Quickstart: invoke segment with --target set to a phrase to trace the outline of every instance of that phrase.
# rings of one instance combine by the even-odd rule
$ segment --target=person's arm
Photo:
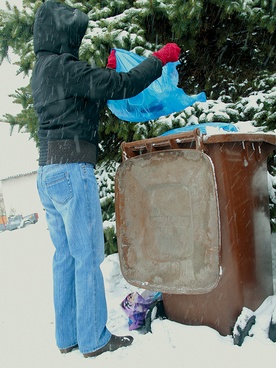
[[[67,63],[66,67],[70,76],[68,80],[68,88],[71,94],[77,97],[83,97],[95,100],[107,100],[112,99],[116,100],[133,97],[139,93],[148,86],[155,80],[161,76],[162,72],[162,63],[156,57],[150,57],[128,72],[116,72],[115,70],[107,68],[92,68],[89,64],[74,61]]]
[[[128,72],[117,72],[111,68],[92,68],[87,64],[80,62],[72,62],[74,68],[73,79],[70,78],[70,83],[69,87],[74,95],[97,100],[118,100],[132,97],[138,94],[150,85],[152,82],[160,77],[162,73],[162,66],[171,61],[177,61],[179,56],[180,50],[178,46],[174,44],[167,44],[161,49],[132,69]],[[114,67],[114,52],[113,55],[113,62],[112,66]]]

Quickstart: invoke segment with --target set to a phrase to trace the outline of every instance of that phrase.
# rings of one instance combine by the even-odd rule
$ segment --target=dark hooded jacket
[[[78,10],[54,1],[47,1],[37,10],[34,27],[34,48],[37,58],[32,77],[32,89],[35,109],[39,119],[38,135],[40,144],[40,152],[39,165],[58,163],[81,162],[96,163],[98,147],[98,128],[100,111],[109,99],[120,99],[133,97],[143,90],[162,74],[162,63],[157,57],[150,57],[127,73],[119,73],[112,69],[106,68],[94,68],[90,65],[78,59],[78,53],[81,42],[87,28],[88,22],[87,15]]]

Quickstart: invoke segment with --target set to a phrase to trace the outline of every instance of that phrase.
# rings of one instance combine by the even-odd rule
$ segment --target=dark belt
[[[78,163],[77,162],[93,164],[95,167],[97,159],[96,146],[91,143],[86,141],[62,140],[58,140],[54,141],[48,141],[48,148],[46,165],[53,164]]]

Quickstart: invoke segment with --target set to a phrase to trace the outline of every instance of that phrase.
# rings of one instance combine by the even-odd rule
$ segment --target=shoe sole
[[[61,354],[65,354],[69,353],[78,348],[78,345],[74,345],[74,346],[68,348],[62,349],[60,349]]]
[[[120,348],[125,347],[127,347],[131,345],[133,341],[134,340],[132,336],[117,337],[117,336],[112,335],[112,336],[109,342],[103,347],[99,349],[94,352],[82,354],[86,358],[92,357],[96,357],[106,352],[111,352],[115,351]],[[117,339],[117,343],[116,341]]]

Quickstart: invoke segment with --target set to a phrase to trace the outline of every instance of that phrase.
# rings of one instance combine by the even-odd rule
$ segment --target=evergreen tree
[[[196,104],[182,112],[150,122],[133,124],[120,121],[107,109],[102,112],[100,130],[100,157],[98,177],[102,180],[104,170],[108,172],[114,182],[116,162],[120,161],[119,147],[122,141],[129,141],[156,136],[169,129],[191,124],[212,121],[236,122],[249,120],[264,130],[276,129],[275,108],[276,101],[275,92],[275,44],[276,6],[274,0],[146,0],[59,0],[86,12],[89,17],[89,27],[80,49],[80,59],[100,67],[105,67],[111,47],[127,49],[145,56],[169,42],[177,42],[182,50],[179,68],[179,86],[189,94],[194,94],[204,90],[209,100],[206,104]],[[18,71],[30,77],[35,59],[32,42],[33,22],[36,10],[42,4],[42,0],[22,0],[24,6],[22,12],[7,3],[7,9],[0,12],[0,62],[9,55],[9,49],[19,56]],[[13,96],[22,107],[21,113],[15,116],[5,115],[5,119],[13,126],[17,125],[28,130],[36,141],[37,121],[33,108],[30,86],[16,90]],[[114,192],[111,185],[108,196],[101,191],[104,220],[114,221]],[[251,102],[258,92],[258,99],[253,106]],[[104,188],[107,182],[102,181],[99,187]]]
[[[197,0],[153,0],[121,1],[91,0],[84,1],[72,0],[63,0],[69,5],[74,6],[87,13],[90,19],[88,32],[81,47],[80,58],[96,65],[104,67],[111,48],[116,47],[134,51],[139,54],[147,55],[169,41],[175,41],[180,45],[183,51],[179,68],[180,85],[189,95],[204,90],[209,98],[217,99],[224,94],[234,103],[254,89],[254,81],[271,75],[274,84],[275,60],[275,25],[276,21],[275,2],[262,0],[239,1]],[[18,65],[20,72],[30,76],[34,61],[32,42],[33,21],[35,12],[43,1],[23,0],[24,7],[21,12],[15,7],[7,6],[7,11],[0,11],[0,62],[7,56],[10,47],[20,58]],[[101,130],[104,140],[107,135],[107,144],[103,143],[104,158],[106,149],[118,147],[122,140],[129,140],[140,137],[141,125],[137,129],[134,124],[122,124],[107,109],[103,114]],[[33,118],[29,127],[30,111],[26,111],[18,117],[6,116],[7,120],[13,124],[26,125],[34,137],[36,129]],[[16,91],[16,101],[22,104],[23,110],[27,109],[25,102],[32,108],[32,102],[27,89]],[[142,132],[152,134],[154,130],[146,128]],[[116,155],[110,158],[116,159]]]

